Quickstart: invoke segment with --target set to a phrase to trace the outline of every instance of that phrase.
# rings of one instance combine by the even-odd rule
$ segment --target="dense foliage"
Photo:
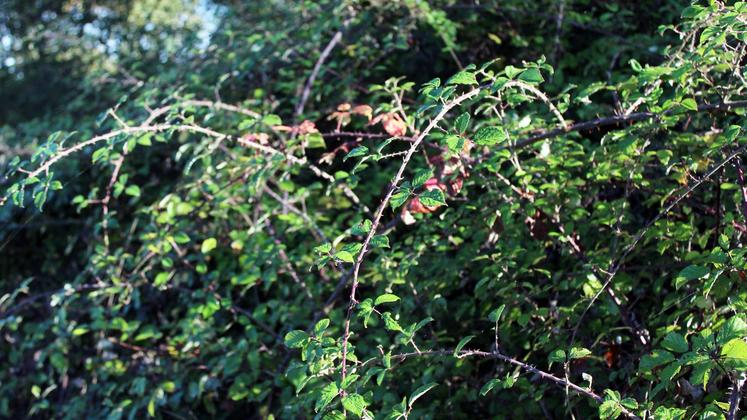
[[[538,1],[387,1],[5,0],[0,5],[0,270],[0,417],[73,418],[503,418],[740,418],[747,360],[747,190],[744,173],[747,144],[747,2],[542,0]]]

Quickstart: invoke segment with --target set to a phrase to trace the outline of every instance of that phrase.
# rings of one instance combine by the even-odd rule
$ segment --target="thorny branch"
[[[579,394],[594,400],[599,403],[603,402],[604,398],[589,388],[585,388],[528,364],[495,350],[491,352],[476,350],[462,350],[457,352],[455,357],[460,358],[474,357],[496,359],[518,367],[521,369],[534,374],[545,380],[560,386],[568,388]],[[413,352],[390,355],[391,359],[396,360],[403,361],[409,358],[433,356],[454,356],[454,350],[432,350],[428,351]],[[624,407],[620,406],[621,412],[628,417],[632,419],[639,419],[639,417]],[[360,368],[380,359],[376,357],[361,363]]]
[[[443,106],[440,112],[432,119],[428,125],[417,137],[409,149],[402,162],[399,169],[391,182],[387,191],[376,211],[371,229],[364,240],[363,245],[356,259],[353,269],[353,278],[344,329],[343,340],[342,371],[342,379],[345,380],[347,369],[347,356],[348,344],[350,333],[350,321],[354,307],[357,303],[356,296],[356,292],[359,282],[359,272],[365,256],[369,243],[377,231],[384,211],[397,187],[402,180],[405,170],[411,158],[423,140],[430,132],[445,116],[450,110],[465,101],[476,96],[480,91],[480,87],[466,93],[458,97],[447,105]]]

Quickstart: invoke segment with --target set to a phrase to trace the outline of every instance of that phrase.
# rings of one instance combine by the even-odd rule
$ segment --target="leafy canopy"
[[[1,67],[0,164],[5,173],[1,199],[0,416],[52,418],[232,417],[250,414],[265,418],[436,418],[451,413],[466,417],[737,418],[747,362],[747,262],[743,245],[747,231],[747,186],[744,181],[747,2],[669,3],[653,11],[649,2],[521,1],[464,5],[450,1],[216,2],[130,0],[126,1],[5,2],[0,8]]]

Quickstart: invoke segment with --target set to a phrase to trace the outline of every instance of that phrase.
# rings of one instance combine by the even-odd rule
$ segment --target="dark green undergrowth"
[[[0,6],[0,305],[0,418],[573,418],[740,419],[747,358],[747,186],[744,179],[747,119],[747,2],[541,0],[537,1],[194,1],[8,1]]]

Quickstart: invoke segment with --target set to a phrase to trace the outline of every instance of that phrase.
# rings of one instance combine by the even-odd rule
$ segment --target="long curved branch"
[[[403,361],[408,358],[413,357],[438,356],[454,356],[458,358],[476,357],[483,358],[496,359],[518,367],[523,370],[535,374],[545,380],[565,388],[566,387],[581,395],[594,400],[599,403],[604,402],[604,398],[589,388],[584,388],[568,380],[559,377],[497,351],[488,352],[477,350],[464,350],[454,353],[454,350],[432,350],[428,351],[414,352],[391,355],[391,359]],[[620,406],[621,412],[628,417],[632,419],[639,419],[639,417],[624,407]],[[361,367],[379,359],[378,357],[367,360],[361,364]]]
[[[542,132],[519,140],[511,146],[505,147],[520,148],[528,146],[542,140],[553,138],[571,132],[587,131],[588,130],[608,126],[659,118],[672,114],[675,110],[669,110],[662,113],[644,112],[633,113],[625,115],[618,115],[599,118],[570,125],[566,128],[558,128]],[[697,112],[717,111],[726,112],[736,109],[743,108],[747,108],[747,100],[740,100],[742,101],[726,102],[711,104],[702,104],[698,106]]]
[[[342,372],[342,379],[345,380],[347,369],[347,353],[350,331],[350,319],[354,308],[357,303],[356,296],[356,291],[359,284],[359,272],[367,251],[370,242],[377,231],[384,211],[397,187],[402,180],[405,170],[412,156],[424,139],[436,126],[445,116],[450,110],[465,101],[476,96],[482,89],[478,87],[458,97],[450,103],[446,104],[421,133],[417,136],[404,157],[399,169],[391,182],[385,195],[378,207],[375,213],[372,226],[365,239],[362,247],[355,261],[353,269],[353,280],[344,328],[343,343]]]

